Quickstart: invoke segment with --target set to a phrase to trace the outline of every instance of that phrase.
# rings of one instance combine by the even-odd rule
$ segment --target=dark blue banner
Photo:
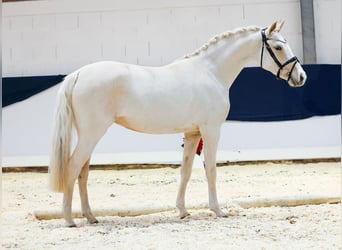
[[[259,68],[245,68],[236,79],[230,90],[230,96],[231,108],[228,116],[228,120],[248,121],[279,121],[301,119],[314,116],[335,115],[341,113],[341,65],[303,65],[308,77],[306,84],[300,88],[291,88],[285,81],[277,80],[274,75]],[[54,76],[43,76],[3,78],[3,101],[2,106],[5,107],[14,103],[25,99],[57,84],[63,80],[64,75],[56,75]]]
[[[307,74],[307,80],[305,85],[300,88],[292,88],[283,80],[277,80],[274,75],[260,68],[245,68],[236,79],[230,90],[231,109],[227,120],[252,121],[279,121],[301,119],[314,116],[335,115],[341,113],[341,65],[304,65],[303,67]]]
[[[62,75],[55,75],[51,76],[40,76],[18,77],[10,77],[2,79],[2,108],[12,104],[26,99],[51,87],[59,83],[63,80],[64,76]]]

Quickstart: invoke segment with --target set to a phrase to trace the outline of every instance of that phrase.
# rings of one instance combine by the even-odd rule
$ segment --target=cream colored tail
[[[78,72],[75,72],[67,76],[62,83],[57,95],[54,125],[52,144],[52,149],[50,157],[49,172],[49,181],[50,187],[52,191],[59,192],[63,192],[65,189],[66,175],[66,171],[70,156],[71,144],[72,126],[73,122],[72,97],[72,93],[78,77]]]

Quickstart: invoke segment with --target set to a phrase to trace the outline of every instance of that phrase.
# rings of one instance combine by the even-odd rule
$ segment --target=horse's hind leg
[[[181,177],[179,189],[177,197],[177,200],[176,205],[179,210],[179,216],[180,218],[184,218],[189,215],[189,214],[185,208],[185,195],[187,184],[190,178],[192,169],[193,161],[200,138],[200,133],[198,132],[194,132],[190,133],[185,133],[184,144],[184,148],[183,159],[181,169]]]
[[[91,154],[97,143],[104,134],[108,126],[102,126],[91,126],[87,128],[90,128],[78,133],[78,141],[75,149],[70,159],[68,168],[67,181],[67,186],[64,191],[63,202],[63,211],[64,217],[66,221],[66,226],[71,227],[75,226],[72,216],[72,198],[73,194],[74,184],[79,175],[83,173],[87,175],[88,173],[88,167],[87,162],[90,158]],[[87,193],[84,193],[84,188],[88,179],[86,178],[83,180],[81,180],[81,187],[80,192],[82,192],[81,196],[82,204],[85,204],[84,208],[86,212],[85,214],[88,219],[91,223],[96,222],[96,219],[91,215],[89,205],[87,201],[88,200]],[[83,171],[85,172],[80,173],[83,167],[87,167]]]
[[[86,163],[90,157],[92,150],[95,145],[94,142],[92,148],[83,141],[82,137],[78,142],[69,162],[67,177],[67,185],[64,191],[63,200],[63,212],[66,223],[66,226],[70,227],[74,227],[76,226],[73,220],[72,215],[72,201],[74,186],[75,181],[80,174],[82,168]]]
[[[88,160],[83,167],[80,174],[79,173],[78,179],[79,191],[81,200],[82,214],[87,218],[88,222],[92,224],[94,223],[98,223],[97,219],[94,217],[91,211],[89,204],[87,187],[87,183],[89,171],[89,164],[90,160]]]

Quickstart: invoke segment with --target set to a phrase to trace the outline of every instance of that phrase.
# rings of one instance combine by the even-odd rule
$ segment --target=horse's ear
[[[277,25],[277,21],[275,22],[270,26],[268,28],[266,31],[267,36],[268,35],[271,35],[272,32],[276,31]]]
[[[285,20],[280,21],[278,24],[277,22],[277,26],[276,31],[278,31],[279,32],[282,28],[285,22]]]

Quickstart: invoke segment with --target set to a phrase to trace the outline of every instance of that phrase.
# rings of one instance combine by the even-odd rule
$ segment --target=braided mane
[[[185,59],[193,57],[198,55],[202,52],[206,51],[210,46],[215,44],[219,42],[221,40],[229,38],[235,35],[253,31],[254,32],[259,31],[262,29],[260,27],[256,26],[247,26],[249,27],[238,28],[232,31],[227,31],[217,35],[216,36],[212,38],[200,48],[193,52],[184,56],[183,58]]]

